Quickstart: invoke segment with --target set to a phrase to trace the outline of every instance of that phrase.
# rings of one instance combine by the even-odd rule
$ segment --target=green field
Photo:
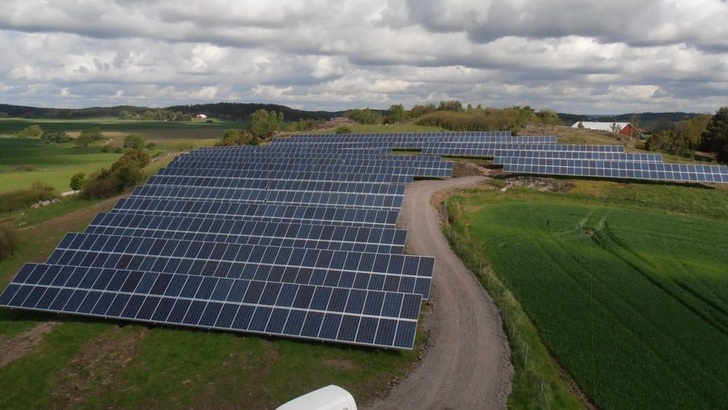
[[[450,207],[463,213],[457,227],[469,231],[480,247],[492,270],[513,294],[535,326],[547,348],[597,407],[606,409],[661,408],[720,408],[728,402],[728,371],[722,358],[728,357],[728,253],[724,250],[728,240],[728,192],[720,190],[646,184],[619,184],[608,182],[580,182],[572,193],[541,193],[520,189],[471,193],[450,200]]]
[[[220,139],[226,130],[232,128],[245,129],[246,123],[218,121],[207,123],[199,121],[186,122],[138,121],[122,121],[114,119],[74,120],[46,120],[0,119],[0,192],[28,188],[34,181],[41,181],[54,187],[59,192],[68,191],[71,176],[78,172],[90,173],[101,168],[107,168],[123,154],[114,152],[117,148],[122,147],[124,138],[130,134],[141,134],[147,143],[154,143],[155,147],[148,151],[151,155],[158,153],[179,151],[209,145]],[[71,142],[60,144],[47,144],[36,138],[18,138],[17,133],[31,125],[38,125],[45,131],[63,130],[75,139],[82,130],[96,127],[100,128],[107,140],[84,147],[77,147]],[[32,171],[13,172],[18,166],[31,166],[38,170]]]

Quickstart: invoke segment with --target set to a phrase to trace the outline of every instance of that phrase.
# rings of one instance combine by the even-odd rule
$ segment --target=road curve
[[[499,313],[491,297],[486,293],[472,273],[468,271],[457,256],[452,251],[442,233],[436,209],[431,205],[431,197],[438,191],[455,189],[477,184],[484,177],[467,177],[438,181],[418,181],[408,185],[400,218],[401,225],[408,230],[408,253],[435,256],[434,282],[430,300],[431,310],[424,323],[429,333],[426,351],[418,368],[410,374],[384,398],[370,407],[377,410],[403,409],[505,409],[510,392],[513,370],[510,360],[510,350]]]

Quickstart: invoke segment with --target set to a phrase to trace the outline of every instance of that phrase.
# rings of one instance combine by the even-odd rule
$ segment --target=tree
[[[23,137],[34,138],[40,137],[43,135],[43,131],[40,126],[36,125],[32,125],[28,127],[19,132],[19,136]]]
[[[360,124],[380,124],[384,121],[382,115],[378,112],[369,108],[363,109],[356,109],[350,110],[344,113],[344,116],[349,119]]]
[[[78,172],[71,177],[70,184],[69,184],[71,189],[75,191],[81,190],[87,181],[88,179],[87,174],[84,172]]]
[[[145,144],[145,140],[141,135],[135,134],[131,134],[124,138],[124,148],[130,148],[138,150],[144,149]]]
[[[246,130],[253,136],[252,144],[256,145],[259,139],[266,139],[272,136],[275,132],[279,130],[283,122],[283,113],[278,113],[273,111],[269,112],[264,109],[259,109],[250,115],[250,121]]]
[[[708,152],[714,153],[718,162],[728,164],[728,106],[720,108],[710,120],[701,136],[702,141],[701,145],[701,149]]]
[[[562,121],[554,110],[548,109],[542,109],[536,114],[537,116],[543,124],[552,125],[563,125]]]
[[[390,106],[388,114],[387,119],[390,124],[396,124],[402,121],[406,118],[406,112],[402,104],[397,104]]]
[[[439,111],[457,111],[455,112],[463,111],[462,104],[460,101],[454,100],[451,100],[447,101],[441,101],[437,109]]]
[[[63,143],[67,142],[71,140],[70,136],[64,131],[47,131],[42,134],[41,139],[48,143]]]
[[[96,141],[103,140],[104,137],[101,131],[98,127],[93,127],[95,128],[87,129],[82,131],[79,136],[74,142],[76,145],[86,147],[91,143]]]

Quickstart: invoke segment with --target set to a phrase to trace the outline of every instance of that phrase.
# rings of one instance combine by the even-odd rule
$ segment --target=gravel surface
[[[430,199],[436,192],[475,185],[485,178],[472,176],[440,181],[419,181],[408,185],[400,218],[400,225],[408,230],[408,253],[435,256],[434,283],[430,300],[431,312],[426,316],[425,325],[429,334],[428,342],[420,366],[404,379],[381,401],[374,404],[372,409],[505,409],[510,392],[513,369],[510,360],[510,350],[499,313],[492,299],[484,290],[474,276],[451,250],[441,231],[439,219]]]

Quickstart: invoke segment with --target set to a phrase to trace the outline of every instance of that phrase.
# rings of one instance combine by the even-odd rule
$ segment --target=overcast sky
[[[0,0],[0,103],[60,108],[123,105],[161,107],[170,105],[221,102],[272,102],[305,109],[341,110],[358,107],[386,108],[399,102],[407,107],[449,99],[492,107],[523,105],[574,113],[625,113],[647,111],[683,111],[712,113],[728,103],[728,2],[724,0],[429,0],[206,0],[196,2],[177,0]]]

